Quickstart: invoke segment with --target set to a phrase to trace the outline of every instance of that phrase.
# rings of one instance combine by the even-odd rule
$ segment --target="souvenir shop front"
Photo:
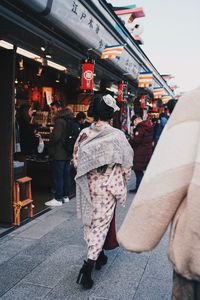
[[[16,108],[25,103],[33,105],[37,111],[35,118],[39,126],[40,132],[43,136],[44,140],[48,141],[50,129],[52,122],[48,107],[52,101],[61,100],[73,110],[74,115],[80,111],[86,111],[91,94],[81,90],[81,64],[84,60],[89,58],[95,61],[93,90],[98,87],[101,79],[110,79],[114,84],[113,92],[117,95],[118,84],[126,81],[128,85],[121,102],[125,104],[127,95],[134,96],[137,85],[137,74],[142,70],[151,68],[155,73],[156,78],[168,89],[166,84],[140,48],[135,43],[128,32],[108,6],[105,1],[100,1],[98,6],[88,2],[78,1],[41,1],[37,0],[25,1],[14,1],[2,0],[0,6],[0,23],[1,27],[0,50],[0,79],[1,84],[0,95],[1,99],[0,124],[1,145],[0,150],[0,191],[1,195],[0,208],[0,226],[10,227],[13,223],[14,209],[13,205],[14,193],[13,186],[15,179],[24,176],[30,176],[32,180],[32,191],[34,203],[33,216],[45,210],[44,202],[50,199],[52,183],[51,176],[51,167],[46,152],[36,158],[22,159],[16,149],[17,135],[16,137],[15,114]],[[126,43],[127,46],[119,60],[113,59],[103,60],[99,58],[106,44]],[[26,219],[29,211],[24,209],[22,213],[22,221]],[[15,159],[20,163],[14,163]],[[126,109],[122,107],[124,113]]]

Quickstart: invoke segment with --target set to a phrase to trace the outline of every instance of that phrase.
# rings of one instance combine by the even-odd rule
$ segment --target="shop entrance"
[[[36,61],[15,53],[15,49],[4,49],[0,47],[0,65],[1,69],[0,73],[2,85],[1,91],[2,107],[0,115],[0,133],[1,137],[0,158],[1,162],[0,167],[0,176],[1,180],[0,185],[1,196],[0,207],[0,228],[12,226],[13,222],[13,182],[19,178],[26,176],[32,178],[33,211],[34,216],[49,209],[45,206],[45,202],[53,198],[53,190],[54,186],[52,177],[52,162],[47,150],[46,144],[48,143],[50,134],[54,125],[49,106],[53,101],[61,100],[65,106],[71,108],[74,114],[82,108],[76,104],[79,91],[79,79],[69,75],[63,70],[59,70],[42,64]],[[44,143],[44,149],[40,154],[33,147],[30,152],[24,152],[21,146],[19,127],[19,120],[20,110],[23,106],[32,108],[34,112],[31,123],[35,128],[36,135],[40,134]],[[25,207],[21,209],[21,222],[26,221],[28,214],[28,209]],[[75,173],[73,169],[71,170],[72,188],[71,199],[75,194],[75,188],[74,179]],[[27,139],[31,138],[27,135]]]
[[[50,108],[50,104],[55,101],[59,101],[63,103],[64,107],[73,108],[75,105],[79,90],[75,87],[79,87],[79,81],[78,79],[66,74],[64,70],[60,71],[54,68],[49,67],[44,59],[40,62],[28,59],[17,54],[16,59],[15,93],[15,107],[16,111],[15,134],[15,148],[14,159],[19,162],[18,164],[22,163],[21,174],[15,172],[15,177],[25,175],[32,178],[33,210],[35,215],[43,211],[48,209],[45,205],[46,202],[54,198],[54,186],[52,170],[52,161],[47,148],[51,132],[54,126],[54,119],[52,116]],[[22,138],[18,141],[17,137],[20,137],[20,127],[22,131],[24,126],[20,126],[21,118],[26,116],[22,115],[22,107],[30,106],[34,113],[30,122],[34,129],[35,137],[31,131],[32,139],[40,135],[44,143],[44,148],[41,153],[38,148],[36,149],[29,135],[27,138],[32,148],[27,145],[28,149],[23,150],[23,143]],[[74,171],[71,167],[71,172],[70,176],[72,185],[71,193],[68,197],[72,198],[75,194]],[[26,218],[28,212],[24,211],[21,218]]]

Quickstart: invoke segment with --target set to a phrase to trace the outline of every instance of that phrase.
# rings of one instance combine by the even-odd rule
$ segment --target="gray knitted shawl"
[[[78,217],[82,218],[83,224],[90,225],[92,220],[92,206],[89,189],[87,177],[87,173],[101,166],[113,164],[119,164],[124,167],[128,169],[132,166],[133,162],[133,151],[126,138],[123,132],[117,129],[112,127],[106,123],[100,126],[96,126],[95,123],[91,125],[92,133],[86,140],[80,143],[78,151],[77,173],[76,178],[76,190],[77,212]]]

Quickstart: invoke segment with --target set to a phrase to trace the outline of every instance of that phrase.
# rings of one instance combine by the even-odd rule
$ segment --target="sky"
[[[178,85],[179,89],[176,90],[176,94],[181,92],[185,92],[200,86],[200,77],[199,73],[200,67],[200,0],[137,0],[133,1],[127,0],[106,0],[114,6],[121,6],[135,4],[139,7],[143,7],[146,17],[137,19],[137,23],[142,25],[144,30],[141,36],[144,43],[141,47],[153,64],[161,74],[171,74],[176,77],[168,83]]]

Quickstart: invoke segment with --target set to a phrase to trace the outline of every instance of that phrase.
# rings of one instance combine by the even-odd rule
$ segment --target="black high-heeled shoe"
[[[103,250],[102,250],[96,262],[95,267],[96,270],[100,270],[102,266],[106,264],[108,259],[106,255],[105,255]]]
[[[84,261],[84,263],[80,271],[76,282],[77,282],[77,283],[82,285],[84,289],[91,289],[93,285],[94,282],[93,281],[91,277],[91,273],[94,265],[94,263]]]

